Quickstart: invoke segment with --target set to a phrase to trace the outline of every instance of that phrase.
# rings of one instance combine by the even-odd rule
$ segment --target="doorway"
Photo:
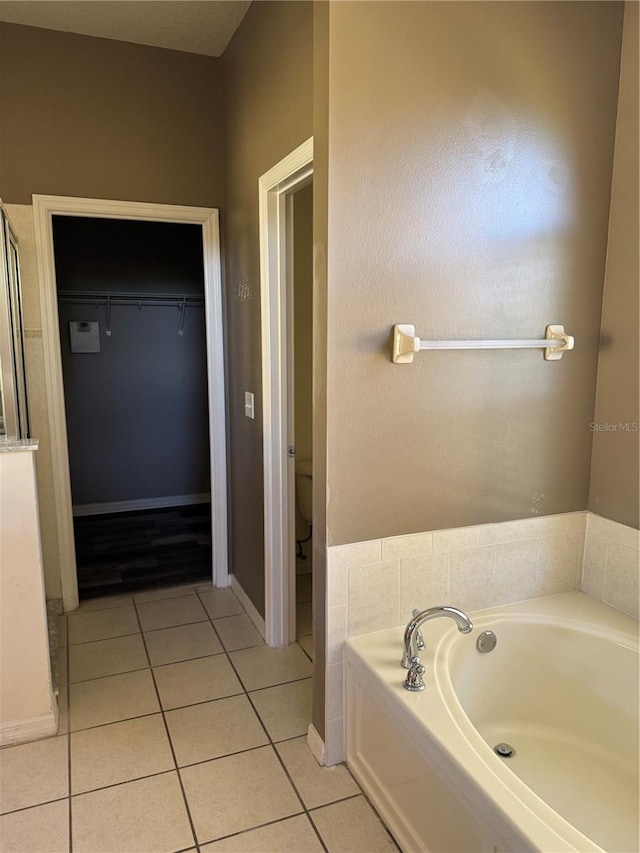
[[[78,585],[80,600],[194,582],[204,583],[211,578],[211,503],[203,256],[201,227],[193,224],[65,216],[53,216],[53,233]]]
[[[313,409],[312,376],[313,355],[312,342],[313,314],[313,187],[312,181],[291,195],[292,228],[289,233],[292,241],[292,280],[290,290],[289,325],[291,337],[289,371],[289,387],[292,391],[293,428],[288,441],[295,446],[294,520],[295,563],[295,638],[309,657],[313,659],[312,624],[313,520],[312,478],[313,463],[312,413]]]
[[[54,244],[54,217],[77,217],[125,220],[144,222],[194,224],[200,231],[204,277],[204,319],[206,342],[206,353],[211,495],[211,527],[212,547],[210,575],[215,586],[228,586],[227,533],[224,369],[222,331],[222,305],[218,219],[218,210],[102,200],[41,196],[33,196],[38,256],[48,410],[52,450],[63,605],[66,612],[79,606],[67,432],[60,338]],[[175,436],[176,443],[187,440],[184,436]]]
[[[270,646],[283,646],[296,641],[296,578],[296,488],[294,329],[294,272],[295,264],[294,229],[295,195],[313,182],[313,140],[309,139],[262,176],[259,181],[263,417],[265,562],[265,638]],[[310,616],[312,608],[309,600],[306,609]]]

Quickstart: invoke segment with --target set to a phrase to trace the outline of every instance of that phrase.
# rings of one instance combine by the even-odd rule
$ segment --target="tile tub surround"
[[[584,562],[582,576],[581,590],[636,618],[639,614],[640,532],[636,529],[610,520],[590,512],[587,517]]]
[[[414,608],[450,604],[467,611],[580,589],[588,512],[576,512],[506,522],[427,532],[330,547],[327,556],[327,610],[325,763],[331,764],[343,761],[343,644],[348,637],[406,624]]]

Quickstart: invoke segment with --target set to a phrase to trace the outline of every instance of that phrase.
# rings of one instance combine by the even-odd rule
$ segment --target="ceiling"
[[[111,39],[212,56],[220,56],[228,44],[250,6],[250,0],[146,0],[27,0],[0,0],[0,21]]]

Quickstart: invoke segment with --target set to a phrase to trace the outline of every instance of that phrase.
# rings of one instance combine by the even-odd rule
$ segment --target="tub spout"
[[[401,663],[404,668],[410,669],[412,665],[412,660],[417,654],[417,637],[420,633],[419,628],[425,622],[432,619],[446,616],[454,619],[460,632],[466,634],[472,631],[473,625],[470,619],[463,611],[451,606],[438,606],[419,612],[414,611],[414,615],[411,621],[407,624],[404,634],[404,642],[403,655]]]

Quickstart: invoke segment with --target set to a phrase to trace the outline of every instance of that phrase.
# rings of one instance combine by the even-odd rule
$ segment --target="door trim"
[[[215,586],[224,587],[229,585],[227,532],[226,435],[221,262],[218,209],[135,202],[39,195],[33,195],[33,201],[42,325],[46,395],[53,469],[53,487],[55,500],[62,597],[65,612],[76,609],[79,603],[72,509],[71,490],[56,285],[52,221],[53,215],[59,215],[198,224],[202,227],[207,355],[212,506],[212,579]]]
[[[313,171],[313,138],[309,138],[259,179],[259,212],[263,414],[265,583],[265,640],[271,646],[283,646],[295,640],[295,619],[291,619],[291,608],[296,605],[290,589],[290,561],[289,548],[293,534],[289,529],[288,511],[290,498],[287,424],[289,408],[288,373],[288,290],[290,274],[287,252],[287,197],[310,182]]]

